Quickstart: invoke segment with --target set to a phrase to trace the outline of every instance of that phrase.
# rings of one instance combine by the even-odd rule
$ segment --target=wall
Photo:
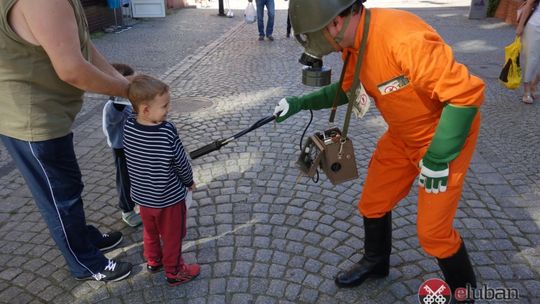
[[[106,0],[81,0],[82,5],[85,9],[85,13],[88,20],[90,32],[100,31],[107,27],[115,24],[114,14],[112,10],[108,8]],[[120,9],[117,9],[117,20],[118,24],[121,24],[122,18]]]

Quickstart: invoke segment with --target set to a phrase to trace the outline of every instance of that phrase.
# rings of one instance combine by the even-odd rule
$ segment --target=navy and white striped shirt
[[[193,183],[192,169],[175,126],[166,121],[154,126],[147,126],[136,123],[136,116],[131,116],[126,122],[124,129],[124,146],[131,185],[131,196],[134,202],[142,206],[154,208],[163,208],[183,201],[187,193],[186,187],[190,187]]]

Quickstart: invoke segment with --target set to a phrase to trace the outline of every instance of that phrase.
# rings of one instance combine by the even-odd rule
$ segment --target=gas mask
[[[336,51],[340,51],[343,49],[339,44],[343,39],[345,31],[347,28],[351,18],[351,15],[344,18],[344,24],[336,37],[332,37],[326,27],[318,31],[309,33],[295,34],[296,39],[304,48],[304,52],[299,60],[299,62],[305,66],[303,69],[303,84],[313,86],[322,86],[330,84],[331,76],[331,69],[323,65],[322,57]]]
[[[339,43],[343,40],[345,32],[349,24],[352,15],[349,15],[344,18],[344,23],[341,29],[335,38],[331,36],[330,32],[326,28],[326,27],[318,31],[309,33],[296,34],[295,37],[300,44],[304,47],[306,54],[312,57],[320,59],[324,56],[329,54],[335,51],[341,51],[342,49]]]

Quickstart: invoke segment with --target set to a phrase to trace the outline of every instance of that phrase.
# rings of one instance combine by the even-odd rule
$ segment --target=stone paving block
[[[227,291],[232,292],[247,292],[249,285],[249,281],[247,278],[235,277],[230,277],[227,282]]]
[[[236,263],[232,272],[233,275],[240,276],[250,273],[252,266],[253,268],[253,263],[251,262],[236,262]]]
[[[264,278],[252,278],[254,279],[250,279],[250,283],[249,292],[251,294],[257,295],[266,294],[266,289],[267,291],[270,282],[268,279]]]
[[[181,287],[187,288],[186,292],[186,296],[189,298],[200,298],[205,297],[208,295],[209,285],[209,281],[200,279],[199,280],[195,280],[181,285],[186,285]]]
[[[287,268],[284,266],[276,264],[271,264],[270,266],[269,273],[269,277],[271,278],[282,279],[284,275]]]
[[[304,241],[308,242],[310,244],[314,245],[319,244],[320,241],[322,237],[320,234],[314,232],[310,232],[305,236]]]
[[[289,267],[298,268],[304,268],[304,265],[306,261],[306,258],[301,256],[294,256],[289,260],[288,265]]]
[[[294,242],[290,241],[287,245],[285,250],[290,253],[293,254],[299,254],[303,252],[304,248],[304,244],[303,244],[299,242]]]
[[[285,290],[285,298],[292,301],[297,299],[301,289],[302,289],[301,285],[292,283],[289,283]]]
[[[325,237],[320,243],[321,246],[327,250],[333,250],[341,243],[337,240],[329,237]]]
[[[13,279],[23,272],[21,271],[23,270],[16,268],[10,268],[6,269],[1,272],[0,273],[0,279],[2,279],[8,281],[12,280]]]
[[[228,276],[231,274],[232,270],[232,266],[230,262],[217,262],[219,263],[215,263],[213,267],[213,276],[216,277],[223,277]]]
[[[244,304],[249,304],[253,303],[253,301],[254,297],[252,295],[243,293],[245,294],[234,294],[232,297],[231,303]]]

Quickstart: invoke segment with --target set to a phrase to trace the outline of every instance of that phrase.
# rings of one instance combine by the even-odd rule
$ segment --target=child
[[[138,227],[142,222],[140,216],[134,210],[135,205],[130,196],[130,182],[128,174],[123,144],[123,131],[125,122],[132,112],[132,107],[129,101],[121,99],[111,96],[103,109],[103,121],[102,125],[103,131],[107,139],[107,143],[113,150],[115,160],[116,172],[116,186],[119,197],[119,206],[122,211],[122,220],[128,225],[132,227]],[[133,70],[129,65],[112,63],[113,67],[117,70],[124,76],[130,76],[134,74]]]
[[[147,261],[147,270],[154,273],[164,267],[165,274],[168,284],[174,286],[190,281],[200,273],[200,266],[196,264],[185,264],[181,256],[182,240],[186,234],[186,209],[185,198],[188,192],[195,189],[191,167],[175,126],[166,120],[170,105],[169,87],[161,81],[146,75],[136,75],[131,81],[128,91],[128,95],[136,113],[127,120],[124,131],[124,144],[131,183],[131,198],[140,206],[140,213],[143,223],[143,232],[144,256]]]

